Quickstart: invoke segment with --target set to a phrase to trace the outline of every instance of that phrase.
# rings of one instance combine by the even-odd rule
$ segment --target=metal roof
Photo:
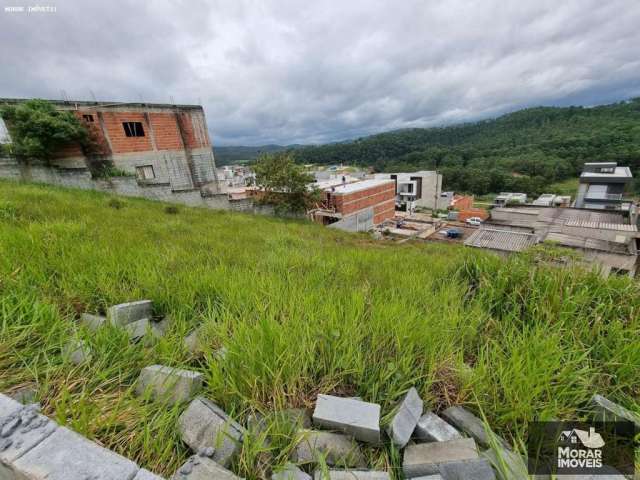
[[[608,223],[606,222],[590,221],[575,219],[570,219],[565,222],[565,226],[576,227],[589,228],[611,230],[634,232],[638,232],[638,228],[636,225],[628,224]]]
[[[549,232],[544,240],[556,242],[563,246],[590,250],[594,250],[613,253],[630,255],[629,245],[625,243],[618,243],[600,239],[582,237],[559,232]]]
[[[537,237],[535,234],[505,230],[482,228],[474,232],[464,243],[467,246],[512,252],[520,252],[538,243]]]

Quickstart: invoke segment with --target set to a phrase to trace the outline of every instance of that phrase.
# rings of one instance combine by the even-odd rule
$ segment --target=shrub
[[[115,198],[111,199],[110,199],[108,203],[109,207],[113,208],[118,210],[124,207],[124,203],[119,200]]]
[[[0,116],[4,118],[10,131],[12,140],[9,149],[15,156],[48,159],[60,148],[71,143],[77,142],[84,145],[88,140],[88,133],[84,125],[70,111],[57,111],[52,104],[43,100],[33,99],[17,105],[6,105],[0,109]]]

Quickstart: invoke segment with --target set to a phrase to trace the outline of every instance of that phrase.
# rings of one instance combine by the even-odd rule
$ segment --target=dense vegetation
[[[306,173],[300,165],[296,164],[292,154],[285,152],[277,153],[261,154],[252,167],[255,173],[256,184],[262,189],[262,197],[259,198],[259,202],[274,205],[276,214],[299,213],[304,213],[320,200],[317,190],[309,190],[308,185],[315,180],[310,174]]]
[[[8,152],[19,157],[33,157],[43,159],[47,159],[60,148],[74,143],[87,144],[89,135],[84,125],[70,112],[57,110],[52,103],[44,100],[32,99],[15,105],[9,104],[0,106],[0,116],[6,121],[11,135],[12,143],[6,147]]]
[[[443,244],[388,244],[302,222],[182,207],[167,215],[164,204],[135,199],[115,199],[104,194],[2,182],[0,191],[0,391],[11,392],[23,385],[37,385],[45,414],[160,473],[169,474],[189,455],[176,430],[176,419],[184,407],[171,408],[134,397],[132,386],[143,366],[158,363],[197,369],[206,375],[206,394],[243,422],[251,411],[269,412],[288,406],[312,406],[318,392],[356,395],[381,404],[386,416],[409,386],[415,385],[429,408],[438,410],[451,404],[465,404],[478,413],[481,409],[497,431],[517,445],[525,439],[528,422],[535,418],[575,419],[592,393],[599,392],[640,413],[640,285],[627,277],[602,278],[596,273],[544,266],[537,256],[523,255],[504,261],[491,255]],[[142,298],[153,299],[158,314],[172,314],[174,324],[166,337],[153,343],[130,344],[124,332],[108,327],[93,335],[76,324],[80,311],[102,312],[111,304]],[[247,434],[241,455],[231,468],[248,479],[264,476],[263,452],[270,450],[275,464],[283,463],[296,438],[275,428],[268,430],[269,447],[258,434]],[[87,341],[92,350],[92,362],[72,366],[60,352],[75,335]],[[371,467],[397,468],[399,454],[387,445],[366,450]],[[181,344],[186,333],[201,323],[205,326],[204,354],[191,357]],[[223,359],[214,354],[221,345],[229,351]]]
[[[558,108],[542,107],[523,110],[492,120],[440,128],[401,130],[367,137],[351,142],[296,149],[295,153],[299,162],[327,164],[345,163],[371,167],[378,171],[414,171],[422,169],[436,169],[444,174],[445,189],[480,194],[503,191],[520,191],[532,194],[548,192],[549,185],[578,175],[585,161],[615,161],[631,167],[636,178],[633,189],[640,194],[640,97],[630,101],[591,108],[578,107]]]

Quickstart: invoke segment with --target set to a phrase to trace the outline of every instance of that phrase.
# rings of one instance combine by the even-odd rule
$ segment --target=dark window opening
[[[90,123],[94,122],[94,120],[93,115],[89,114],[85,114],[84,113],[83,118],[86,122],[90,122]]]
[[[143,126],[141,122],[123,122],[123,126],[125,133],[126,137],[141,137],[145,136]]]

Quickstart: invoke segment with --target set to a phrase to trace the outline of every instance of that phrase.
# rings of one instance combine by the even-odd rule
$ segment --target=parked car
[[[462,236],[462,232],[458,229],[454,228],[447,230],[447,235],[445,235],[449,238],[458,238]]]
[[[479,217],[471,217],[465,220],[465,222],[469,225],[474,226],[480,226],[482,223],[482,219]]]

